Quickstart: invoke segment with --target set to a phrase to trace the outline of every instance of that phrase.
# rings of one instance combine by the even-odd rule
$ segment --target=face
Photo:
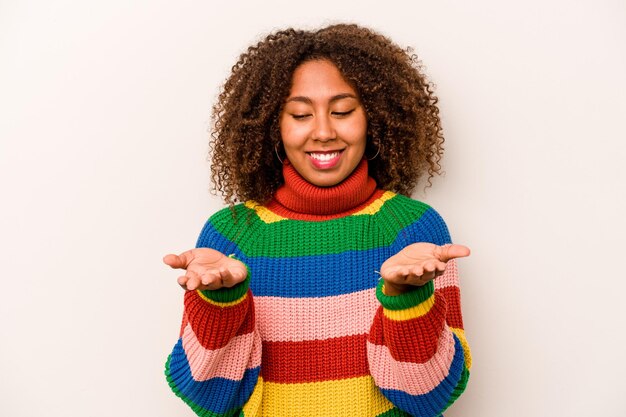
[[[363,157],[365,151],[367,122],[365,112],[355,90],[344,80],[337,67],[329,61],[322,60],[304,62],[294,71],[291,89],[280,117],[280,130],[283,146],[287,157],[298,173],[309,182],[317,186],[326,187],[338,184],[352,173]]]

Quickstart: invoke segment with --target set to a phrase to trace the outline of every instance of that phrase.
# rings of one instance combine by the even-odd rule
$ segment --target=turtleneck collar
[[[284,184],[276,192],[269,208],[273,210],[277,209],[288,217],[292,213],[298,218],[312,216],[318,216],[334,218],[349,214],[367,203],[374,196],[376,189],[376,181],[368,175],[368,165],[367,160],[363,159],[351,174],[339,184],[329,187],[320,187],[310,183],[301,176],[286,159],[283,165]]]

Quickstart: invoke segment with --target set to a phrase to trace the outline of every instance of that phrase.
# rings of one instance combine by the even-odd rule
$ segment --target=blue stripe
[[[293,298],[322,297],[346,294],[367,289],[375,288],[380,277],[376,273],[390,252],[388,248],[379,248],[366,251],[351,251],[338,254],[288,258],[246,258],[242,255],[241,260],[249,266],[252,276],[250,287],[255,296],[275,296]]]
[[[424,241],[442,245],[451,241],[444,221],[435,210],[429,209],[415,222],[400,230],[393,243],[388,246],[359,251],[348,251],[337,254],[331,254],[293,257],[248,257],[238,246],[219,233],[210,222],[206,224],[197,242],[197,247],[211,247],[228,255],[232,253],[249,267],[252,274],[250,288],[255,296],[273,296],[293,298],[323,297],[340,295],[375,288],[379,279],[378,271],[383,262],[409,244]],[[319,227],[325,227],[323,221]]]
[[[423,417],[432,417],[439,416],[448,404],[452,394],[460,379],[464,366],[464,353],[460,342],[457,336],[453,334],[455,341],[455,354],[448,375],[438,386],[428,393],[420,395],[411,395],[403,391],[388,389],[381,389],[382,394],[397,407],[406,412],[412,415]]]
[[[178,390],[184,399],[209,411],[221,414],[241,408],[250,397],[257,382],[260,371],[260,367],[245,370],[242,380],[238,381],[222,378],[214,378],[204,381],[195,381],[192,376],[185,352],[182,345],[182,339],[178,340],[170,357],[169,368],[169,374]]]
[[[425,241],[439,245],[451,243],[449,231],[445,222],[438,212],[431,208],[429,208],[417,221],[409,225],[400,232],[398,238],[402,235],[412,243]]]
[[[219,232],[215,228],[208,220],[204,226],[200,234],[196,244],[197,248],[205,247],[217,250],[227,255],[234,253],[238,255],[241,253],[237,245],[225,237]]]

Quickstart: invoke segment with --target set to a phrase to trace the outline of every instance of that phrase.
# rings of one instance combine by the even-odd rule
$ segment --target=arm
[[[184,311],[179,340],[167,360],[165,372],[167,380],[174,393],[184,401],[200,416],[229,416],[237,414],[251,398],[258,381],[261,359],[261,339],[255,328],[254,306],[252,294],[249,289],[250,276],[249,271],[243,281],[235,279],[240,271],[236,270],[238,262],[214,251],[198,249],[186,252],[179,257],[187,272],[184,277],[179,278],[179,284],[186,288],[184,299]],[[198,240],[198,247],[211,247],[218,251],[226,249],[223,240],[209,219]],[[221,264],[202,263],[194,253],[207,253],[217,256]],[[176,262],[175,255],[168,255],[166,261],[170,266],[181,267]],[[220,272],[229,278],[229,283],[224,279],[221,287]],[[223,273],[234,269],[232,274]]]
[[[396,406],[412,415],[427,416],[438,416],[453,403],[464,390],[468,380],[471,357],[463,332],[458,287],[458,277],[455,259],[440,258],[444,265],[437,274],[437,262],[432,262],[434,267],[427,266],[428,256],[421,257],[424,248],[431,248],[450,243],[447,227],[439,215],[431,209],[415,224],[408,226],[405,231],[410,245],[386,262],[381,269],[383,278],[400,269],[396,257],[404,252],[421,261],[403,271],[404,281],[381,280],[377,289],[377,297],[381,304],[368,335],[368,358],[372,375],[381,392]],[[394,284],[390,291],[386,288],[389,283]],[[419,241],[431,243],[412,244]],[[425,283],[420,280],[429,277]]]

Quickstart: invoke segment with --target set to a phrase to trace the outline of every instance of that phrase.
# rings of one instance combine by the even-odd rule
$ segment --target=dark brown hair
[[[428,173],[428,185],[434,174],[439,174],[444,141],[437,104],[432,85],[423,73],[419,60],[410,48],[402,49],[384,36],[370,29],[351,24],[337,24],[313,31],[286,29],[271,34],[242,54],[225,83],[213,110],[213,128],[210,145],[212,153],[212,177],[216,191],[220,191],[227,203],[252,200],[262,203],[267,201],[282,183],[282,164],[277,157],[275,148],[282,149],[279,128],[279,116],[290,90],[293,71],[304,62],[316,59],[326,59],[335,64],[345,78],[357,91],[366,113],[368,122],[366,156],[371,157],[378,153],[369,163],[369,172],[380,188],[407,195],[414,189],[423,173]]]

